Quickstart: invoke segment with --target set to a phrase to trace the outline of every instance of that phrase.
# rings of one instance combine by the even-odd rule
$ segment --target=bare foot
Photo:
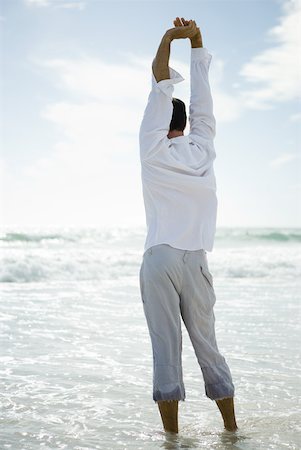
[[[222,415],[225,429],[228,431],[236,431],[238,428],[236,422],[234,410],[234,401],[233,397],[228,397],[230,398],[225,398],[218,400],[216,400],[217,405]]]

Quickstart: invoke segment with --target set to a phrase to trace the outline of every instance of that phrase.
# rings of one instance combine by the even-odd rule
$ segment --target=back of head
[[[170,125],[170,131],[175,130],[180,131],[184,131],[185,127],[186,127],[187,119],[185,103],[181,100],[177,98],[173,98],[172,100],[173,106],[173,112],[172,119]]]

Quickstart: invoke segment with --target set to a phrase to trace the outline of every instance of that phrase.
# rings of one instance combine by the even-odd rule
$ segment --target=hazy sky
[[[3,53],[2,82],[3,143],[0,162],[2,186],[1,223],[5,225],[121,225],[145,223],[140,168],[138,132],[151,86],[151,63],[164,32],[173,26],[173,19],[177,16],[195,20],[202,31],[204,45],[213,56],[209,73],[217,123],[215,172],[217,181],[218,211],[217,226],[301,226],[301,181],[300,132],[301,113],[300,106],[300,58],[301,2],[273,0],[168,1],[30,0],[1,0],[1,31]],[[189,79],[190,41],[185,39],[172,42],[170,65],[186,79],[175,87],[174,96],[183,99],[189,106]],[[189,123],[184,133],[189,132]]]

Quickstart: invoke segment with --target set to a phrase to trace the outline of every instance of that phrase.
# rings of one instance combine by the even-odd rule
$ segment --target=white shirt
[[[176,71],[169,66],[170,78],[157,82],[152,71],[152,87],[141,124],[139,135],[141,170],[144,203],[146,216],[147,232],[144,251],[154,245],[165,243],[179,249],[191,250],[204,249],[212,252],[216,227],[217,204],[216,189],[216,182],[213,165],[216,155],[213,142],[216,131],[216,122],[213,113],[213,103],[208,78],[208,73],[212,56],[206,48],[191,48],[190,75],[191,91],[188,121],[190,125],[190,132],[188,136],[184,135],[169,139],[167,136],[173,112],[172,100],[174,88],[173,84],[183,81],[185,79]]]

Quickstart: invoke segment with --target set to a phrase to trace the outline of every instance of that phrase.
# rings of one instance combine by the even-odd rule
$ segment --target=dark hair
[[[185,103],[181,100],[177,98],[172,98],[173,108],[173,112],[172,119],[170,123],[170,129],[169,131],[175,130],[180,131],[184,131],[185,127],[186,127],[187,119]]]

